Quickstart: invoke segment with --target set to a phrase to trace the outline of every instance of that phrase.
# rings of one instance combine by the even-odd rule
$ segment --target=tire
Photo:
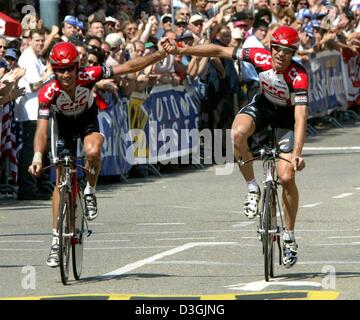
[[[264,232],[263,239],[264,266],[265,281],[269,281],[270,277],[273,277],[274,273],[274,243],[273,239],[274,235],[272,232],[273,230],[273,201],[274,197],[273,190],[270,183],[268,183],[265,188],[264,202],[263,213],[263,228]]]
[[[70,252],[71,246],[71,237],[67,235],[69,235],[71,230],[70,217],[70,205],[71,203],[70,194],[65,188],[60,191],[59,219],[58,223],[59,233],[59,256],[61,279],[63,284],[66,285],[68,281],[69,275]]]
[[[72,243],[72,252],[73,272],[75,279],[79,280],[81,275],[83,262],[84,238],[85,238],[84,231],[84,210],[83,193],[82,189],[78,184],[78,189],[76,193],[76,202],[74,218],[75,220],[74,224],[75,228],[75,236]]]

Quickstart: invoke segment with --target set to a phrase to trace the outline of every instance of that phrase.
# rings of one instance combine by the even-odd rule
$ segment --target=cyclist
[[[304,68],[291,60],[299,45],[299,38],[296,30],[288,26],[280,26],[272,33],[270,51],[262,48],[250,48],[246,49],[225,47],[211,44],[207,45],[201,45],[185,48],[177,48],[175,44],[168,39],[164,45],[164,49],[171,54],[192,55],[199,56],[229,58],[242,60],[253,64],[258,72],[261,86],[261,93],[255,96],[251,102],[240,110],[233,122],[232,129],[232,136],[234,144],[234,154],[236,160],[242,159],[246,161],[252,157],[247,141],[249,137],[269,125],[277,129],[277,140],[283,157],[289,160],[291,164],[283,160],[278,162],[278,173],[283,190],[282,199],[286,228],[283,234],[284,246],[284,252],[283,261],[285,266],[290,267],[296,263],[298,246],[295,240],[294,228],[299,202],[298,190],[295,181],[295,171],[301,171],[305,166],[302,151],[305,139],[308,110],[308,77]],[[244,214],[251,219],[258,215],[258,205],[260,197],[260,190],[255,178],[252,163],[241,166],[240,170],[248,185],[248,191],[244,205]]]
[[[38,121],[34,141],[34,157],[29,172],[35,176],[39,176],[43,167],[42,156],[46,150],[48,137],[48,124],[51,116],[57,126],[58,139],[63,139],[67,149],[76,155],[74,136],[80,136],[83,142],[83,147],[86,158],[86,168],[90,170],[87,177],[88,181],[84,193],[86,218],[91,221],[97,217],[97,206],[95,194],[95,189],[101,163],[101,147],[104,141],[104,137],[99,131],[99,124],[97,118],[98,109],[91,90],[99,80],[111,78],[123,74],[136,72],[163,59],[167,54],[159,42],[159,50],[153,54],[131,60],[121,65],[80,68],[79,63],[79,55],[75,46],[69,42],[60,42],[55,45],[50,53],[49,60],[55,75],[54,79],[43,85],[38,94],[39,102]],[[57,172],[56,185],[53,194],[52,202],[53,208],[53,241],[47,263],[51,268],[59,265],[58,247],[59,242],[57,230],[57,224],[59,201],[59,172]]]

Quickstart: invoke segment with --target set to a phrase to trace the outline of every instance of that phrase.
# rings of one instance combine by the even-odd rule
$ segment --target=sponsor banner
[[[127,150],[132,148],[131,142],[127,140],[127,135],[129,131],[128,114],[128,98],[117,99],[114,95],[107,93],[103,95],[108,105],[108,109],[103,111],[99,112],[98,117],[100,128],[100,132],[104,133],[105,140],[102,149],[102,167],[100,173],[101,176],[117,175],[121,174],[123,175],[130,171],[132,165],[126,161],[126,154]]]
[[[143,111],[142,106],[147,97],[146,93],[133,92],[130,97],[128,106],[129,126],[132,129],[139,129],[143,130],[144,129],[148,119],[147,114]],[[148,155],[148,150],[145,143],[140,143],[139,139],[144,139],[144,135],[137,135],[132,141],[140,147],[134,148],[134,157],[142,157]],[[141,150],[140,146],[144,146]]]
[[[309,78],[309,116],[322,116],[328,114],[336,109],[345,108],[347,107],[346,94],[344,82],[344,78],[342,72],[342,59],[340,54],[336,51],[325,51],[317,54],[315,59],[313,59],[305,65]]]
[[[344,48],[342,51],[344,63],[344,73],[343,71],[344,76],[348,103],[349,107],[357,105],[360,105],[360,52],[357,53],[359,54],[355,54],[349,49]]]
[[[190,76],[187,76],[184,81],[184,86],[185,90],[190,97],[193,101],[195,105],[200,107],[202,100],[205,99],[206,93],[206,84],[202,82],[201,81],[199,77],[194,78],[196,79],[191,79]]]
[[[190,154],[198,145],[198,140],[190,138],[191,130],[198,128],[198,107],[190,97],[182,86],[173,87],[168,85],[154,87],[151,93],[142,106],[142,117],[146,117],[147,120],[144,129],[137,129],[131,134],[134,138],[134,149],[138,148],[139,152],[137,157],[133,159],[133,163],[152,163],[163,162]]]

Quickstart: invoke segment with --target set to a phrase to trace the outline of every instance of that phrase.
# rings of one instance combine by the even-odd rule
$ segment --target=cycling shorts
[[[95,132],[100,132],[98,118],[97,119],[98,110],[95,104],[93,106],[82,113],[76,117],[66,116],[60,113],[55,113],[54,129],[52,131],[53,138],[52,141],[52,152],[55,157],[56,155],[56,149],[54,145],[55,141],[60,139],[64,140],[64,148],[69,150],[72,155],[76,156],[77,152],[77,139],[81,138],[82,143],[86,135]]]
[[[255,133],[259,133],[267,127],[270,126],[275,130],[276,141],[280,150],[285,153],[289,153],[293,151],[294,137],[294,126],[295,122],[294,111],[294,106],[276,106],[265,98],[262,94],[258,94],[252,99],[251,103],[243,107],[237,114],[247,114],[252,118],[255,124]]]

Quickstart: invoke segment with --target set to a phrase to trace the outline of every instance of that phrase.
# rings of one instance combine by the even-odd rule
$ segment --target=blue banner
[[[309,116],[323,116],[333,111],[342,107],[346,107],[347,103],[343,77],[341,70],[342,59],[340,53],[333,51],[325,51],[316,55],[316,58],[312,59],[305,67],[308,73],[309,79]]]
[[[140,149],[147,150],[140,155],[139,152],[136,159],[134,159],[135,163],[155,163],[159,162],[166,163],[167,160],[176,159],[181,156],[189,155],[194,147],[198,147],[198,141],[191,138],[192,130],[198,128],[198,118],[199,110],[195,103],[181,86],[175,87],[165,85],[163,86],[154,87],[150,95],[144,102],[141,108],[147,119],[143,131],[145,136]]]
[[[119,100],[113,95],[109,93],[103,95],[109,107],[107,110],[101,111],[99,112],[98,117],[100,128],[100,132],[104,133],[105,139],[102,149],[102,167],[99,175],[107,176],[112,175],[126,174],[131,169],[132,165],[126,161],[126,155],[127,149],[132,148],[131,142],[126,140],[129,129],[128,120],[128,101],[126,97]]]

